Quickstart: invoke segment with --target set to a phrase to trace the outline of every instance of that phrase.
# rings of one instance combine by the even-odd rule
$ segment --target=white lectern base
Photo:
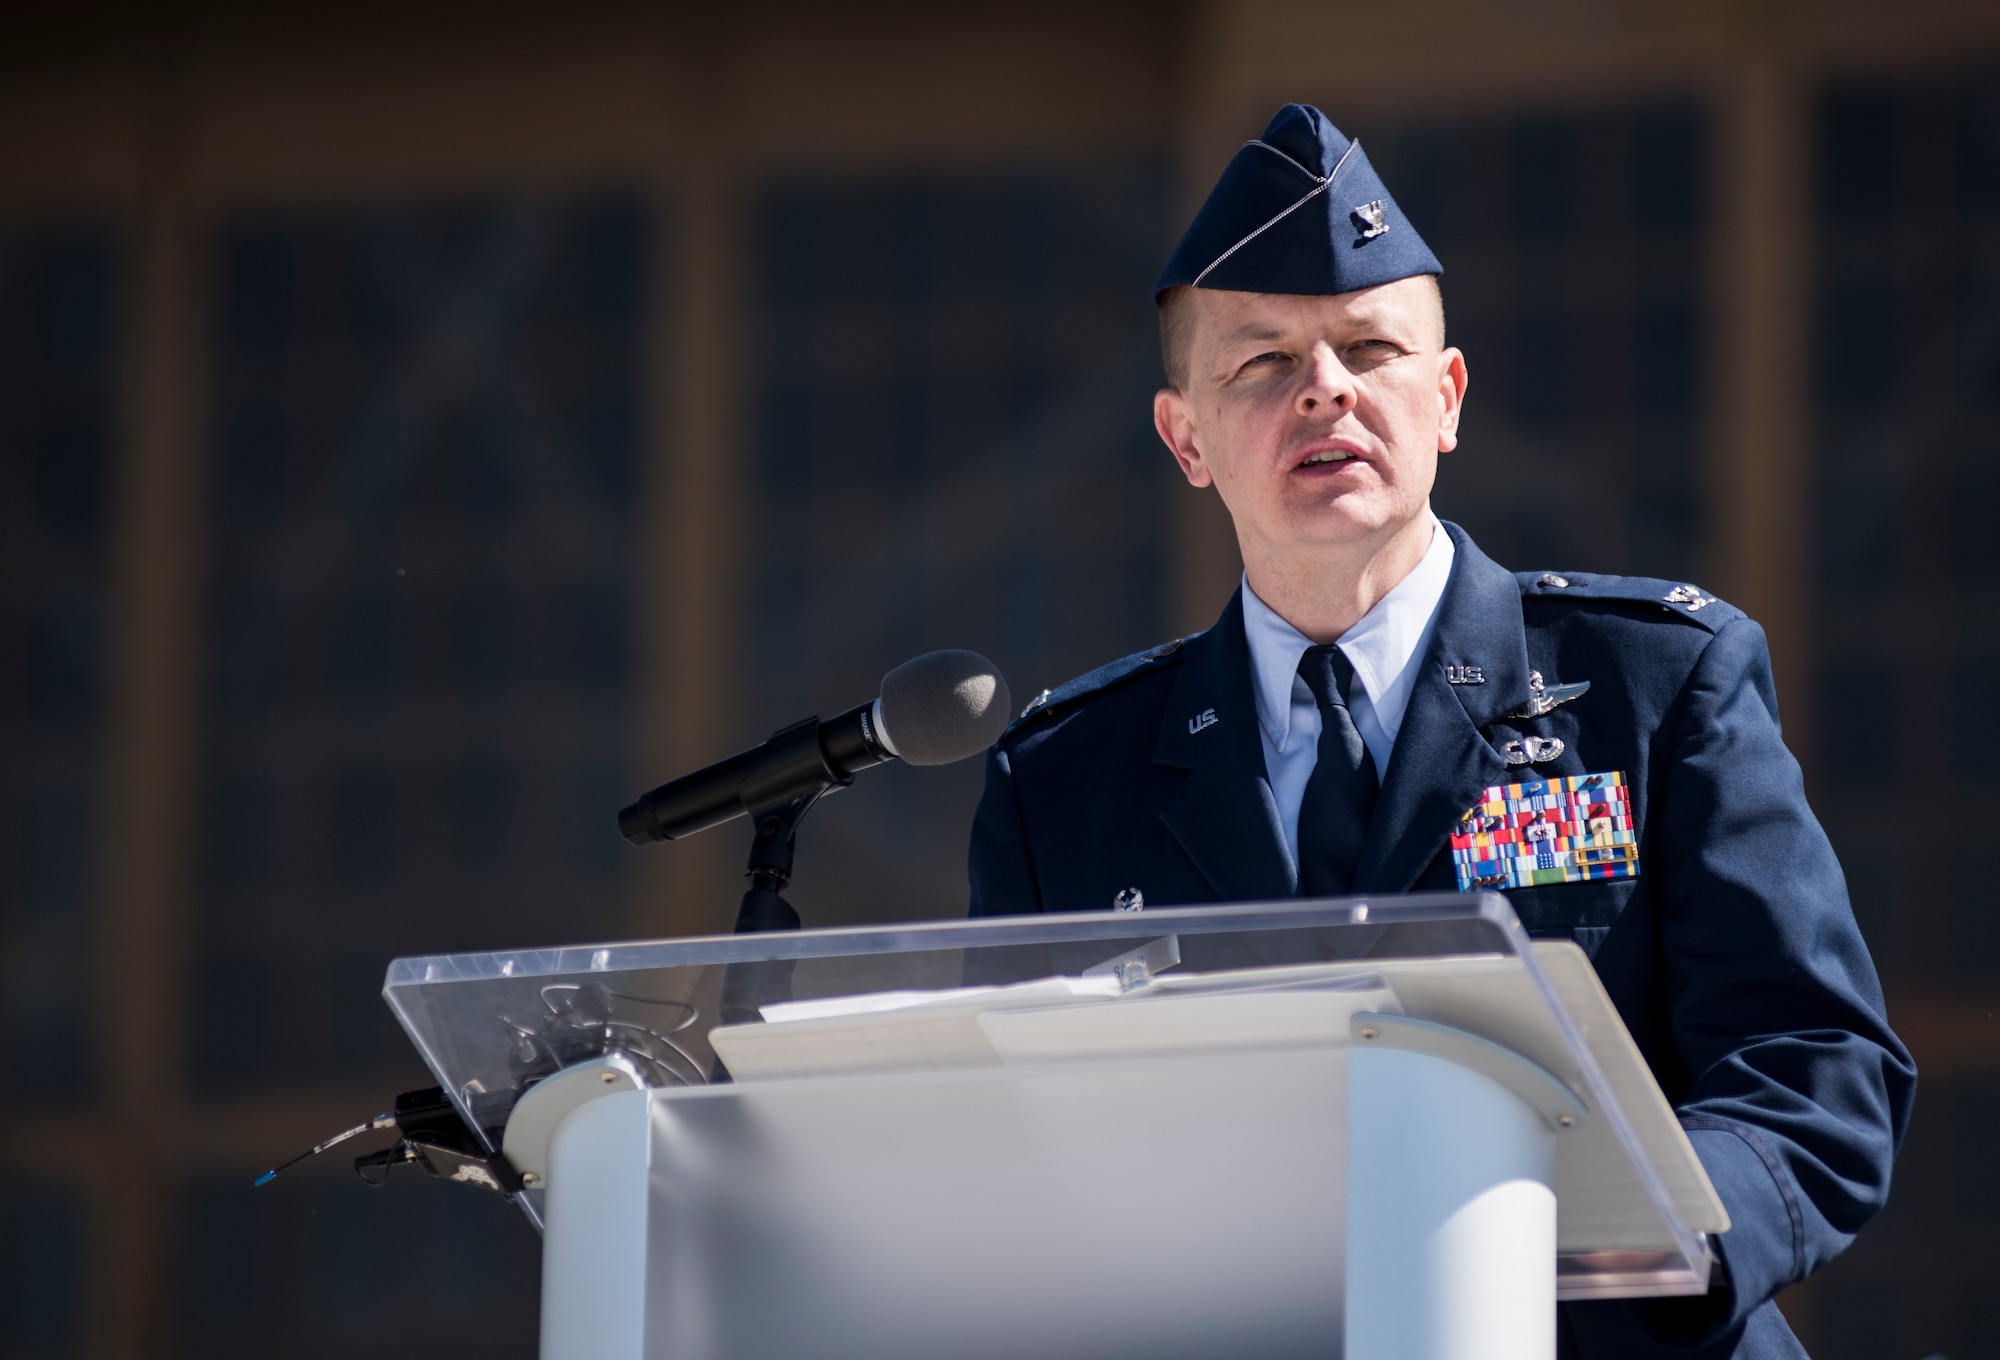
[[[1548,1360],[1555,1355],[1557,1204],[1553,1190],[1554,1134],[1540,1113],[1490,1078],[1434,1056],[1388,1048],[1357,1047],[1351,1054],[1346,1355],[1367,1360]]]
[[[1541,1115],[1496,1081],[1435,1057],[1390,1049],[1355,1048],[789,1081],[605,1095],[559,1124],[549,1145],[542,1334],[543,1360],[704,1360],[1066,1356],[1158,1359],[1352,1354],[1372,1360],[1547,1360],[1554,1355],[1555,1235],[1551,1134]]]

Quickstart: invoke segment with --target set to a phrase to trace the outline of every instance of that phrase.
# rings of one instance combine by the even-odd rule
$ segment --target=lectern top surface
[[[671,967],[863,956],[880,959],[877,969],[908,971],[912,956],[943,951],[985,951],[1008,946],[1153,938],[1165,933],[1260,936],[1308,930],[1322,933],[1319,950],[1293,951],[1300,957],[1332,948],[1337,936],[1342,957],[1397,955],[1419,957],[1464,953],[1520,953],[1527,941],[1509,902],[1500,894],[1435,893],[1371,899],[1289,899],[1283,901],[919,923],[573,945],[549,948],[399,958],[390,963],[386,988],[433,983],[651,971]]]
[[[1558,1136],[1559,1246],[1568,1297],[1688,1280],[1706,1271],[1701,1233],[1727,1226],[1704,1175],[1584,956],[1571,945],[1531,945],[1506,899],[1495,894],[1311,900],[650,941],[400,959],[390,965],[384,996],[440,1081],[493,1150],[521,1093],[562,1068],[614,1054],[667,1099],[706,1098],[722,1086],[1009,1068],[1026,1078],[1057,1065],[1225,1060],[1233,1053],[1325,1051],[1334,1070],[1368,1014],[1398,1015],[1465,1033],[1524,1058],[1568,1091],[1586,1115]]]

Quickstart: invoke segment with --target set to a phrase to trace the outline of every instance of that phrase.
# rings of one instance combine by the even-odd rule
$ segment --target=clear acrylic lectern
[[[518,1198],[544,1233],[544,1360],[712,1360],[722,1357],[1368,1357],[1553,1357],[1555,1299],[1700,1292],[1727,1216],[1583,953],[1568,942],[1529,943],[1505,898],[1489,894],[1307,901],[676,940],[395,961],[386,999],[467,1119],[531,1186]]]

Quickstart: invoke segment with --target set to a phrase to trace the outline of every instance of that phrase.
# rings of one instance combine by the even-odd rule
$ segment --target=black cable
[[[383,1113],[370,1120],[338,1134],[318,1144],[307,1151],[263,1173],[253,1183],[253,1188],[261,1187],[271,1181],[281,1172],[360,1134],[373,1130],[392,1128],[397,1125],[394,1113]]]

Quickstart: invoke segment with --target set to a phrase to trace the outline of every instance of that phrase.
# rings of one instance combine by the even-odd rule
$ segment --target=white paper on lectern
[[[1055,977],[1005,986],[977,986],[926,991],[898,990],[765,1004],[758,1011],[768,1025],[967,1003],[981,1009],[1003,1004],[1036,1005],[1078,997],[1117,997],[1123,989],[1115,976]]]
[[[1037,1062],[1279,1048],[1345,1046],[1348,1021],[1357,1012],[1401,1009],[1375,970],[1342,964],[1154,978],[1128,991],[1113,976],[1055,977],[1011,986],[868,994],[765,1006],[768,1023],[718,1027],[709,1040],[737,1082],[868,1072],[942,1071]]]
[[[1371,977],[1374,986],[1214,991],[1187,995],[1153,994],[1110,1005],[989,1012],[977,1017],[981,1028],[1005,1064],[1243,1051],[1344,1047],[1353,1014],[1399,1009],[1392,992]]]

